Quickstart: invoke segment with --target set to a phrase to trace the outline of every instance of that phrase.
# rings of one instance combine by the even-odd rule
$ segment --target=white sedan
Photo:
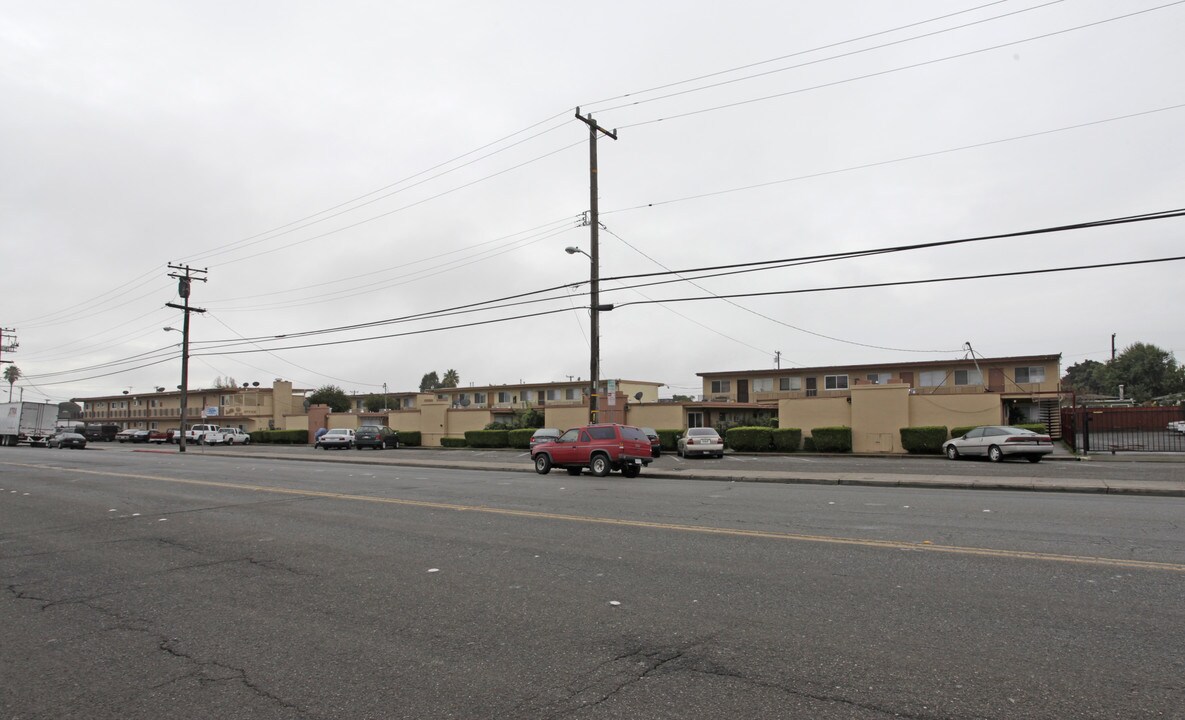
[[[724,446],[723,440],[715,429],[706,427],[689,428],[686,433],[677,439],[677,455],[682,456],[688,456],[693,454],[710,455],[719,458],[723,458]]]
[[[326,450],[330,448],[341,449],[349,449],[353,446],[355,432],[351,429],[332,429],[315,441],[314,448],[321,448]]]
[[[1053,452],[1052,439],[1047,435],[1039,434],[1023,428],[1008,426],[981,426],[971,430],[964,435],[947,441],[942,448],[949,459],[956,460],[963,456],[985,456],[994,462],[999,462],[1010,456],[1021,456],[1034,463],[1039,462],[1042,457]]]

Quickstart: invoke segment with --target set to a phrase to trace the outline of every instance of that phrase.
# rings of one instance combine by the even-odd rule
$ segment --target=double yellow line
[[[1022,560],[1036,560],[1131,569],[1185,573],[1185,564],[997,549],[932,544],[928,542],[910,542],[854,538],[655,522],[615,518],[499,508],[486,506],[392,498],[239,483],[111,472],[54,466],[4,462],[0,465],[109,477],[127,478],[159,482],[293,496],[396,505],[409,507],[468,512],[564,522],[573,522],[657,530],[773,540],[823,543],[893,550],[902,550]]]

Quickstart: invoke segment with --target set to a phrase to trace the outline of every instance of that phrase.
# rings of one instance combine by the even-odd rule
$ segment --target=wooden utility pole
[[[199,273],[204,276],[208,271],[204,269],[199,270],[184,266],[169,264],[169,269],[174,270],[169,276],[178,279],[178,294],[183,300],[184,304],[165,303],[167,307],[183,310],[184,314],[182,333],[183,334],[181,380],[179,439],[179,452],[186,452],[186,426],[188,403],[187,399],[188,387],[188,371],[190,316],[192,312],[204,313],[205,309],[191,307],[189,301],[192,279],[206,282],[208,278],[196,276]]]
[[[590,274],[590,318],[591,322],[590,359],[591,387],[589,411],[590,422],[597,423],[599,382],[599,349],[600,345],[599,314],[602,309],[599,303],[599,225],[597,141],[600,133],[617,140],[616,130],[611,132],[599,126],[593,119],[591,113],[582,117],[578,106],[575,112],[575,117],[588,125],[590,141],[590,207],[589,218],[591,247],[590,252],[591,267]]]

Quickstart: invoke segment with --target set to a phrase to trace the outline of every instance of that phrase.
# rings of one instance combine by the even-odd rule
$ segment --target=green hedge
[[[466,447],[467,443],[465,438],[451,437],[442,437],[439,444],[443,447],[454,448],[459,448]]]
[[[958,426],[950,429],[950,438],[956,438],[961,437],[971,430],[979,426]]]
[[[264,444],[308,444],[308,430],[258,430],[249,433],[252,442]]]
[[[401,446],[417,447],[422,445],[421,431],[397,431],[397,437],[398,441]]]
[[[901,446],[910,454],[938,454],[942,452],[942,444],[947,440],[947,426],[920,426],[920,427],[900,428]]]
[[[475,431],[467,431],[464,433],[466,442],[470,447],[479,448],[504,448],[509,446],[508,430],[477,430]]]
[[[724,434],[725,446],[732,450],[740,452],[770,452],[773,448],[772,431],[767,427],[750,427],[736,427],[726,430]]]
[[[811,433],[817,452],[852,452],[852,436],[850,427],[843,426],[841,427],[832,427],[812,428]]]
[[[802,430],[798,428],[776,428],[771,431],[774,452],[796,452],[802,448],[803,443]]]
[[[508,443],[511,448],[522,449],[530,449],[530,440],[535,431],[535,428],[522,428],[508,431]]]
[[[803,450],[806,452],[817,452],[817,450],[814,439],[813,437],[808,436],[803,439]]]
[[[683,431],[676,429],[656,429],[660,439],[660,444],[663,451],[675,451],[677,448],[677,440]]]

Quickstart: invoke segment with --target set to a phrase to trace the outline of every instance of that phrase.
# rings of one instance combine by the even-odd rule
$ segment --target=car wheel
[[[570,476],[579,476],[582,472],[582,468],[578,467],[569,467],[565,469]]]
[[[550,457],[543,452],[535,457],[534,463],[536,472],[541,475],[545,475],[549,473],[552,467],[552,463]]]
[[[949,460],[957,460],[959,457],[959,452],[957,448],[953,445],[948,445],[946,448],[945,453]]]
[[[724,453],[722,452],[718,453],[717,453],[715,457],[718,459],[722,459],[724,457]]]
[[[1038,463],[1041,459],[1041,455],[1032,455],[1025,458],[1031,463]]]
[[[599,453],[590,458],[590,470],[593,475],[597,477],[603,477],[609,474],[611,468],[609,460],[604,454]]]
[[[641,471],[641,465],[631,463],[626,465],[622,469],[622,473],[625,478],[633,478],[638,477]]]
[[[1003,454],[1001,450],[998,446],[993,445],[989,447],[988,454],[989,459],[993,462],[997,463],[1003,461]]]

